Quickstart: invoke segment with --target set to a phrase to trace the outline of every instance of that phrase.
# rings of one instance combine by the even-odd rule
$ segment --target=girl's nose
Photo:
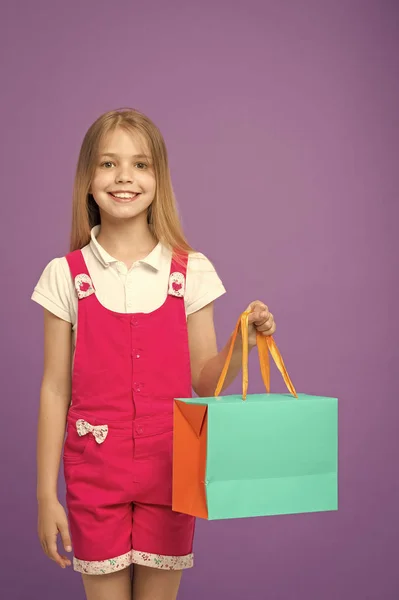
[[[133,173],[130,169],[124,168],[126,169],[120,169],[116,174],[116,175],[115,179],[116,183],[132,183],[134,179]]]

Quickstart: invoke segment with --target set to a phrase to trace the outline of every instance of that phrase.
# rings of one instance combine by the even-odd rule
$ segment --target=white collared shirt
[[[91,242],[82,249],[84,258],[100,303],[110,310],[123,313],[152,312],[163,304],[166,298],[172,256],[172,252],[159,242],[148,256],[134,263],[129,270],[124,263],[110,256],[96,239],[101,227],[96,225],[91,232]],[[30,298],[60,318],[71,323],[76,337],[78,300],[66,257],[53,259],[45,268]],[[202,253],[192,253],[188,261],[184,302],[187,316],[199,310],[225,293],[225,289],[211,262]]]

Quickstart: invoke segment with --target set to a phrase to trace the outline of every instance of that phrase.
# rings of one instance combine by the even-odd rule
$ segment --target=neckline
[[[100,231],[100,225],[92,227],[89,245],[92,252],[102,265],[107,268],[114,264],[121,263],[126,264],[119,260],[113,256],[99,243],[97,238]],[[150,267],[157,270],[159,269],[160,256],[163,250],[163,246],[160,240],[159,240],[149,253],[141,259],[137,260],[133,264],[141,262],[146,264]],[[151,257],[153,260],[146,260]],[[154,256],[156,257],[154,262]]]

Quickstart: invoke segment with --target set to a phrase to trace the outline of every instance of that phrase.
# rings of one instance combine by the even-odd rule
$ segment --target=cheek
[[[92,182],[91,187],[94,193],[103,189],[105,185],[107,185],[108,184],[110,180],[110,176],[108,172],[102,172],[95,175]]]
[[[152,198],[154,197],[156,189],[156,184],[155,177],[151,175],[145,174],[146,175],[143,174],[141,178],[137,178],[138,183],[139,183],[146,192],[146,194]]]

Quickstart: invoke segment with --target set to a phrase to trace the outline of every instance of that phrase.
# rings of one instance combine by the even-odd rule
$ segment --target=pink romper
[[[63,457],[67,494],[66,499],[74,555],[73,562],[75,571],[91,574],[110,573],[124,568],[133,563],[163,569],[181,569],[191,567],[193,562],[192,550],[195,522],[193,517],[172,511],[173,397],[190,397],[192,393],[190,363],[184,296],[187,256],[183,257],[184,266],[172,259],[167,299],[161,307],[151,313],[119,313],[106,309],[98,300],[81,251],[68,254],[67,259],[78,296],[78,328],[72,380],[72,400],[67,419],[67,433]]]

